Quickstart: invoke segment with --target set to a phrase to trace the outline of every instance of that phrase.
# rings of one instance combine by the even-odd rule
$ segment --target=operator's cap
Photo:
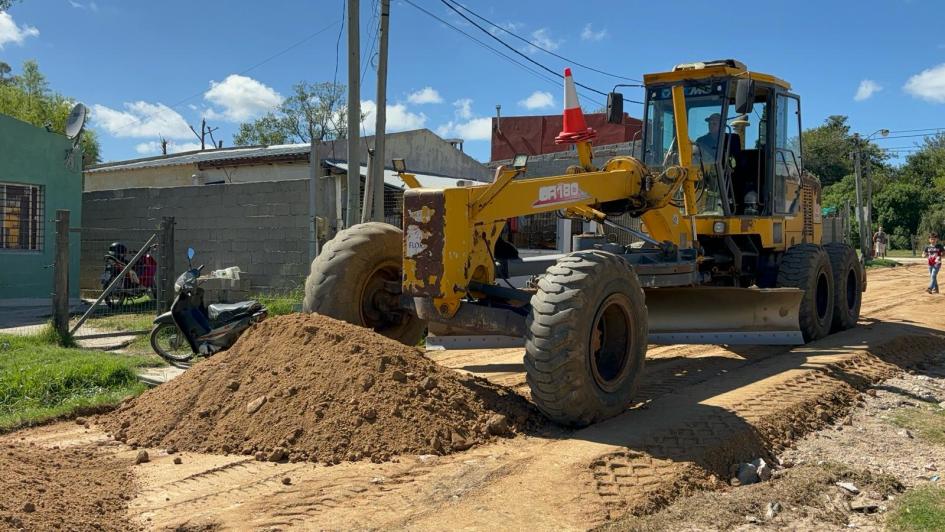
[[[711,122],[709,121],[716,120],[721,121],[721,117],[720,113],[714,113],[710,115],[704,120],[707,122]]]

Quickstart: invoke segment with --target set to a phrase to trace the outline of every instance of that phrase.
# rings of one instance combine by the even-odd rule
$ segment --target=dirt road
[[[691,490],[722,485],[731,464],[774,454],[800,437],[846,413],[858,391],[945,350],[943,297],[922,292],[924,271],[916,266],[871,272],[860,327],[800,348],[691,346],[655,347],[649,351],[644,385],[636,405],[621,416],[577,432],[558,429],[489,444],[449,456],[402,456],[383,464],[360,462],[330,466],[257,462],[250,457],[167,453],[151,448],[151,462],[132,467],[139,490],[129,504],[129,515],[147,527],[162,528],[186,523],[195,528],[212,524],[234,529],[332,528],[495,529],[553,528],[587,529],[628,512],[654,509]],[[440,364],[477,374],[526,394],[520,349],[429,353]],[[46,447],[87,445],[108,440],[103,431],[65,423],[7,436]],[[99,452],[127,458],[135,452],[123,446],[101,445]]]

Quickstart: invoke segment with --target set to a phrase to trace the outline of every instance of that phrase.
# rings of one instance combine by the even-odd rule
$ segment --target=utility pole
[[[854,144],[855,148],[853,153],[855,177],[856,205],[857,217],[859,228],[861,256],[864,261],[870,259],[870,247],[868,237],[869,229],[864,216],[863,199],[860,152],[860,140],[858,135],[854,135]]]
[[[348,61],[347,150],[348,167],[347,172],[347,200],[346,227],[350,228],[360,221],[359,197],[360,187],[360,171],[359,132],[361,115],[360,110],[360,89],[359,85],[360,67],[359,22],[359,0],[347,0],[348,50]]]
[[[319,252],[318,231],[318,221],[320,213],[318,207],[318,201],[321,195],[319,189],[319,183],[320,163],[318,155],[318,147],[319,141],[316,137],[313,126],[309,123],[310,147],[309,205],[308,209],[309,215],[309,232],[308,265],[315,259]]]
[[[384,221],[384,170],[386,162],[386,93],[387,77],[390,0],[380,0],[379,50],[377,76],[377,111],[375,131],[375,157],[370,178],[374,184],[373,193],[373,218],[377,221]]]

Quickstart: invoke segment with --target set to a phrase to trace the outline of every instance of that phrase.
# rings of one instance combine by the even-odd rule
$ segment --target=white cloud
[[[27,37],[37,37],[40,31],[34,27],[26,25],[18,26],[10,14],[0,10],[0,50],[2,50],[6,44],[13,43],[21,46]]]
[[[410,112],[405,104],[395,104],[386,106],[386,131],[389,132],[419,129],[424,127],[428,117],[423,113],[414,113]],[[364,116],[362,124],[364,130],[367,135],[373,135],[375,130],[377,104],[372,100],[360,101],[362,115]]]
[[[179,143],[168,140],[167,150],[169,154],[190,151],[200,150],[200,142],[185,142]],[[161,145],[159,141],[150,141],[148,142],[140,143],[135,146],[136,152],[143,155],[152,155],[161,154]],[[211,144],[207,142],[207,149],[213,149]]]
[[[282,102],[282,96],[273,89],[252,78],[235,74],[231,74],[221,82],[210,81],[211,88],[204,95],[204,99],[214,105],[222,107],[222,112],[210,108],[206,114],[206,118],[238,122],[242,122],[255,118],[272,110]]]
[[[581,34],[581,39],[587,41],[600,41],[606,37],[607,37],[608,33],[607,29],[602,29],[599,31],[594,31],[591,23],[587,23],[584,28]]]
[[[541,28],[531,33],[531,42],[536,46],[528,45],[525,49],[525,51],[532,54],[538,52],[537,46],[548,50],[553,51],[559,48],[563,40],[554,40],[550,32],[547,28]]]
[[[934,67],[924,70],[920,73],[910,77],[904,86],[904,90],[912,95],[928,101],[939,103],[945,103],[945,62]]]
[[[509,21],[502,23],[498,23],[498,26],[510,32],[514,33],[524,25],[522,24]],[[490,33],[494,35],[498,35],[505,32],[493,26],[489,28]]]
[[[471,107],[473,100],[469,98],[461,98],[461,99],[454,101],[453,104],[455,108],[455,113],[458,118],[466,120],[470,119],[473,115]]]
[[[491,117],[480,117],[464,122],[455,122],[451,121],[446,124],[440,126],[436,129],[436,133],[440,136],[446,138],[453,137],[457,137],[467,141],[476,140],[487,140],[491,139],[492,131],[492,121]]]
[[[422,89],[408,95],[407,99],[409,103],[416,104],[435,104],[442,103],[443,99],[437,91],[428,85]]]
[[[437,127],[435,131],[440,137],[449,138],[456,137],[468,141],[491,139],[492,127],[491,117],[476,117],[472,109],[473,100],[469,98],[463,98],[453,102],[456,119],[448,122]]]
[[[94,123],[115,137],[157,137],[162,136],[169,139],[181,139],[189,137],[192,133],[187,123],[181,115],[174,110],[161,103],[154,104],[142,101],[124,104],[125,110],[117,110],[98,104],[92,105],[92,119]]]
[[[519,105],[531,110],[553,107],[554,105],[554,99],[551,93],[546,91],[535,91],[525,99],[518,102]]]
[[[68,3],[74,8],[81,9],[85,9],[87,8],[93,12],[97,12],[99,8],[98,7],[97,3],[93,1],[88,3],[89,4],[84,4],[78,1],[74,0],[68,0]]]
[[[860,82],[854,98],[855,101],[864,101],[870,98],[873,94],[882,90],[883,88],[873,80],[865,79]]]

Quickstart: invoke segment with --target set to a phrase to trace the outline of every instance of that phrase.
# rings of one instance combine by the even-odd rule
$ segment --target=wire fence
[[[115,334],[144,333],[141,317],[154,316],[168,306],[170,297],[167,291],[170,260],[166,243],[170,240],[165,233],[168,229],[162,227],[153,229],[99,228],[83,227],[81,232],[80,281],[80,296],[84,304],[89,305],[81,318],[72,320],[72,333],[77,338],[110,334],[99,329],[103,324]]]

